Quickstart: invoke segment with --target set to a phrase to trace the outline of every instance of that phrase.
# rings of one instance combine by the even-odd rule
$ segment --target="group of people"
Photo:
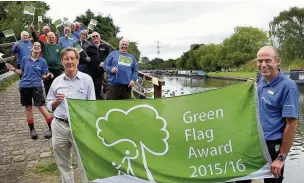
[[[69,45],[62,42],[57,43],[57,38],[53,32],[52,33],[46,25],[43,29],[43,35],[37,34],[34,30],[33,24],[30,28],[32,32],[33,42],[29,40],[29,33],[25,31],[21,31],[21,39],[13,45],[12,52],[15,53],[18,61],[16,68],[8,63],[6,65],[8,69],[20,75],[19,87],[21,103],[26,109],[26,118],[30,131],[30,135],[33,140],[39,138],[34,127],[34,121],[32,109],[33,105],[37,107],[44,116],[49,128],[44,135],[45,138],[52,138],[52,144],[57,165],[61,174],[62,182],[67,183],[73,182],[73,175],[71,155],[72,139],[71,130],[69,126],[67,112],[65,107],[64,98],[70,98],[88,100],[92,100],[101,99],[101,89],[104,78],[104,73],[107,72],[106,100],[131,99],[131,91],[137,78],[138,70],[137,62],[134,56],[128,52],[129,41],[125,39],[120,40],[119,47],[119,51],[114,51],[107,45],[101,43],[100,33],[94,31],[91,36],[92,42],[87,41],[87,30],[81,31],[79,35],[80,39],[74,40]],[[69,36],[70,27],[66,27],[65,32],[64,39]],[[85,52],[79,52],[75,47],[78,43]],[[43,92],[43,86],[45,90],[45,96]]]
[[[135,83],[137,77],[138,67],[134,56],[128,52],[128,48],[129,44],[128,40],[122,39],[119,44],[119,51],[114,51],[107,45],[101,43],[100,33],[92,32],[92,42],[87,42],[87,32],[84,30],[79,32],[79,37],[69,35],[73,29],[72,27],[65,27],[63,37],[59,37],[59,43],[57,43],[55,34],[49,31],[49,27],[44,27],[44,36],[36,34],[32,25],[31,27],[34,43],[28,41],[29,34],[24,30],[21,34],[21,40],[14,44],[12,51],[18,55],[18,64],[16,68],[9,64],[6,65],[8,69],[15,72],[21,76],[19,86],[21,99],[21,103],[26,109],[26,117],[30,130],[31,137],[35,139],[37,135],[34,129],[34,121],[32,111],[32,99],[45,118],[50,129],[44,134],[45,138],[51,138],[57,165],[60,171],[63,183],[73,183],[73,175],[71,158],[72,136],[67,118],[67,112],[65,107],[64,98],[71,98],[89,100],[101,99],[100,94],[102,89],[103,75],[105,71],[107,75],[106,99],[112,100],[121,99],[129,99],[131,96],[131,90]],[[259,119],[263,128],[264,136],[268,149],[272,159],[271,170],[276,177],[263,180],[266,183],[282,183],[283,179],[284,163],[289,150],[292,145],[298,123],[299,98],[299,94],[297,85],[283,74],[280,69],[280,59],[277,51],[274,47],[268,46],[263,46],[257,54],[257,67],[260,72],[260,76],[256,80],[258,88],[259,108]],[[86,51],[79,53],[77,49],[73,48],[78,44]],[[46,101],[43,93],[42,79],[43,80],[46,96]],[[251,180],[238,181],[238,182],[247,183],[251,182]]]

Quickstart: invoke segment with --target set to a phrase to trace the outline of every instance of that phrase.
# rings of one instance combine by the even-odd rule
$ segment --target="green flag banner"
[[[93,30],[94,30],[94,26],[95,27],[93,24],[89,24],[88,27],[88,29]]]
[[[43,21],[42,16],[38,16],[38,22],[42,22]]]
[[[64,24],[67,24],[68,23],[68,19],[69,18],[65,17],[63,19]]]
[[[11,29],[7,30],[4,30],[3,33],[5,37],[8,37],[15,36],[14,33],[15,32]]]
[[[202,93],[163,99],[143,100],[112,100],[92,101],[67,99],[67,109],[75,145],[80,163],[80,167],[84,172],[84,178],[89,182],[138,183],[151,182],[174,183],[208,183],[272,177],[270,170],[270,164],[271,160],[263,137],[261,127],[257,117],[256,88],[252,81]]]
[[[35,7],[31,6],[25,6],[24,9],[24,14],[28,14],[34,16],[35,12]]]
[[[57,28],[61,26],[62,24],[63,26],[63,23],[61,19],[59,19],[55,21],[54,24],[56,27]]]
[[[75,47],[78,51],[80,54],[83,50],[84,51],[80,45],[78,43]]]
[[[91,24],[95,26],[97,25],[98,21],[94,19],[91,19],[89,24]]]

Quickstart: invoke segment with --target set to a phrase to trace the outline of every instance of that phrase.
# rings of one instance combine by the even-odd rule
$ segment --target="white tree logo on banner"
[[[126,111],[119,109],[112,109],[107,112],[105,116],[97,119],[96,124],[97,131],[97,135],[101,140],[103,144],[107,147],[112,147],[118,144],[123,143],[131,143],[135,149],[135,154],[131,155],[129,150],[125,150],[125,154],[120,163],[112,162],[112,164],[118,171],[118,175],[126,175],[124,174],[130,175],[136,177],[136,175],[132,167],[132,161],[138,158],[141,151],[141,157],[143,161],[143,165],[146,172],[147,177],[150,181],[154,181],[153,176],[148,166],[145,153],[148,152],[156,156],[161,156],[165,155],[168,151],[169,147],[167,141],[169,137],[169,133],[167,129],[167,123],[165,119],[159,115],[158,111],[153,107],[149,105],[141,104],[143,105],[137,105],[133,107]],[[142,109],[152,111],[155,115],[156,120],[157,120],[163,124],[163,126],[160,130],[164,133],[164,138],[161,139],[165,145],[165,149],[161,152],[155,152],[145,145],[142,141],[138,144],[131,140],[126,138],[122,138],[111,143],[105,140],[105,137],[103,137],[103,132],[108,129],[102,129],[100,128],[103,124],[110,123],[108,120],[111,115],[122,114],[127,116],[130,112],[138,109]],[[127,170],[128,171],[124,172],[120,170],[121,166],[127,164]]]

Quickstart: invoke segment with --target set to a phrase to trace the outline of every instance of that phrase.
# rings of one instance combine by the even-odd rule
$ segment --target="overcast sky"
[[[191,44],[196,43],[198,44],[219,43],[232,34],[235,26],[252,26],[267,30],[270,21],[283,10],[286,10],[293,6],[304,7],[304,0],[259,0],[251,1],[247,0],[239,1],[164,1],[114,1],[80,0],[52,0],[46,1],[50,6],[51,10],[46,13],[54,20],[59,18],[68,17],[69,21],[73,21],[77,15],[84,14],[87,9],[91,9],[95,14],[102,13],[104,16],[110,14],[114,21],[114,24],[120,26],[120,31],[119,36],[123,36],[132,41],[137,41],[141,52],[141,57],[146,56],[151,59],[157,57],[157,41],[159,41],[160,49],[160,57],[164,59],[174,58],[175,59],[181,56],[185,51],[189,50]]]

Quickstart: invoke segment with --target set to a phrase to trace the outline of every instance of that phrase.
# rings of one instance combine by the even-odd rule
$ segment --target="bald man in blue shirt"
[[[299,101],[299,92],[296,83],[282,73],[279,68],[280,64],[280,60],[276,49],[270,46],[264,46],[257,52],[257,66],[261,75],[257,82],[258,86],[259,110],[259,116],[269,153],[272,159],[271,170],[273,174],[276,178],[270,178],[264,179],[264,183],[283,183],[283,178],[284,166],[286,157],[293,143],[298,124],[297,119],[298,119]],[[252,180],[245,180],[236,182],[240,183],[250,183]]]

